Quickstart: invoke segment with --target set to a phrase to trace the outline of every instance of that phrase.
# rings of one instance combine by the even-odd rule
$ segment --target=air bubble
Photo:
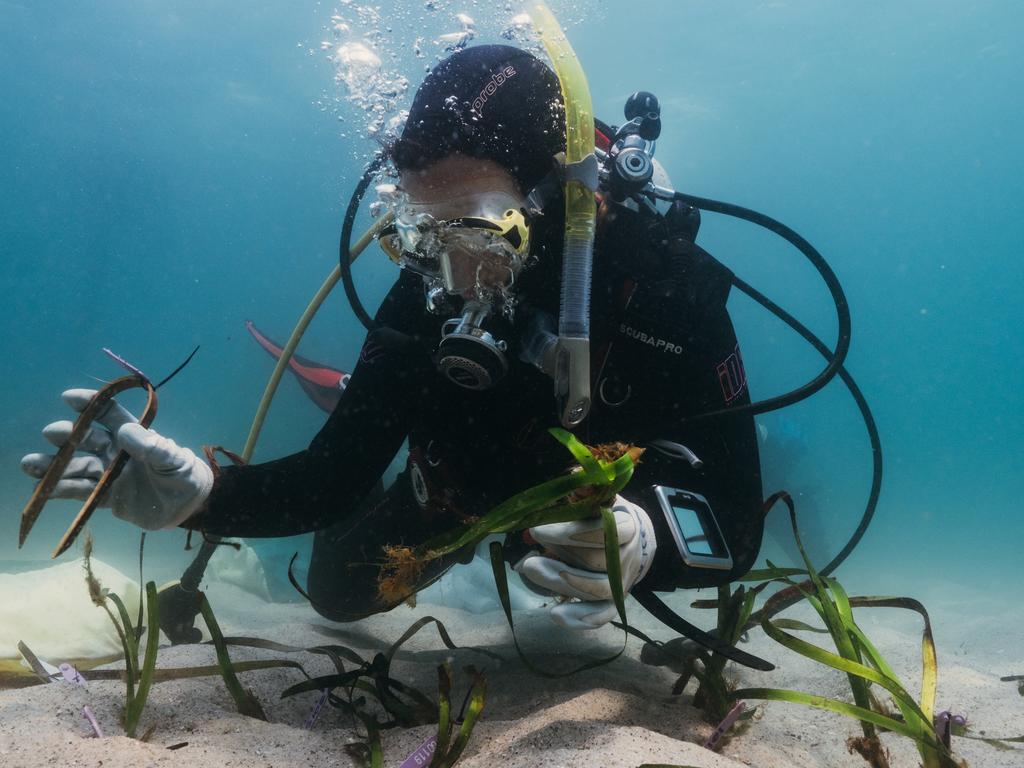
[[[349,121],[356,114],[356,130],[348,130],[350,136],[360,133],[382,139],[382,134],[397,135],[404,127],[406,116],[399,112],[410,92],[409,76],[418,84],[423,76],[411,62],[419,60],[425,73],[429,73],[436,62],[482,38],[489,40],[504,38],[539,55],[544,56],[527,14],[522,12],[522,4],[511,0],[494,1],[468,0],[458,6],[444,0],[424,0],[418,5],[414,3],[399,4],[397,12],[385,13],[385,7],[366,0],[336,0],[333,10],[322,15],[327,21],[322,41],[314,41],[310,55],[327,56],[334,70],[336,89],[334,93],[324,93],[322,109]],[[574,4],[559,14],[565,27],[599,24],[606,13],[583,8],[583,4]]]
[[[524,13],[512,17],[505,29],[501,30],[501,37],[507,40],[520,41],[524,41],[530,39],[532,26],[530,16]]]

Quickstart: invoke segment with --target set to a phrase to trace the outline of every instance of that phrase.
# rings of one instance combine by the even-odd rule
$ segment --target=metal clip
[[[585,337],[573,337],[559,336],[556,352],[555,394],[560,404],[560,420],[565,429],[571,429],[581,423],[588,415],[591,405],[590,376],[590,356],[589,339]]]
[[[591,192],[597,192],[599,185],[599,172],[600,166],[596,154],[592,152],[578,162],[572,163],[567,163],[563,165],[565,183],[573,181],[579,182]]]

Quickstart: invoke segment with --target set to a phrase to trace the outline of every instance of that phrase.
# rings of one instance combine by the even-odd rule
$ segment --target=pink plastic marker
[[[90,707],[86,705],[83,708],[83,715],[88,721],[92,727],[97,738],[104,738],[104,734]]]
[[[307,730],[311,730],[314,726],[317,719],[321,712],[324,705],[328,699],[329,693],[329,689],[323,689],[321,695],[318,699],[312,711],[305,722],[304,726]]]
[[[103,352],[120,365],[130,372],[139,376],[147,381],[150,379],[138,368],[108,348],[102,348]]]
[[[703,745],[705,749],[714,751],[725,734],[735,723],[746,708],[745,702],[739,701],[733,706],[719,725]]]
[[[935,714],[935,724],[936,732],[940,740],[947,749],[951,747],[951,739],[957,730],[961,729],[966,726],[967,720],[965,716],[961,715],[955,715],[948,710]]]
[[[86,681],[81,675],[75,667],[67,663],[62,663],[59,667],[60,672],[66,682],[84,686]]]
[[[425,741],[411,754],[406,759],[399,768],[420,768],[429,764],[437,746],[437,734],[430,737]]]
[[[73,665],[65,662],[59,665],[59,670],[62,677],[63,681],[84,687],[86,682],[84,678]],[[104,738],[104,733],[90,707],[87,705],[82,708],[83,715],[90,724],[96,737],[100,738]]]

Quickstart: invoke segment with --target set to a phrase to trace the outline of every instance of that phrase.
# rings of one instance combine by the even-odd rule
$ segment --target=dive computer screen
[[[701,494],[663,486],[653,486],[683,561],[692,567],[728,570],[733,567],[733,561],[709,503]]]

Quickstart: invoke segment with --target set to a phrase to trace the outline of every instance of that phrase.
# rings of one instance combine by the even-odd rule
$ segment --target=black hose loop
[[[351,252],[351,241],[354,224],[362,198],[385,160],[385,156],[379,153],[368,165],[356,186],[347,206],[339,243],[339,265],[341,278],[347,299],[354,313],[367,330],[371,332],[377,328],[377,324],[369,315],[359,299],[354,283],[351,268],[352,257]]]
[[[836,346],[830,353],[826,367],[813,379],[802,386],[788,393],[745,405],[708,412],[691,417],[688,421],[718,416],[746,414],[755,415],[784,408],[809,397],[824,387],[839,371],[848,353],[851,339],[851,321],[849,307],[844,293],[837,277],[822,255],[805,239],[789,227],[766,215],[737,205],[676,192],[673,198],[702,210],[732,216],[758,225],[778,235],[789,242],[804,254],[821,275],[832,296],[838,319],[838,334]]]
[[[860,522],[848,541],[841,550],[820,572],[823,577],[832,574],[860,542],[874,516],[880,494],[883,472],[883,456],[880,438],[875,420],[866,399],[850,373],[841,365],[838,370],[838,375],[848,389],[860,412],[869,438],[872,455],[872,482],[866,506]],[[798,320],[759,291],[735,276],[732,282],[737,288],[777,316],[799,334],[827,360],[831,359],[833,353],[824,342]]]
[[[781,319],[817,350],[826,359],[827,365],[814,379],[789,393],[733,408],[721,409],[697,415],[690,420],[726,415],[747,414],[754,415],[780,409],[810,397],[838,375],[848,389],[860,412],[869,437],[873,461],[871,490],[860,522],[843,549],[819,572],[824,576],[831,574],[849,555],[859,543],[873,519],[880,493],[883,471],[882,448],[877,426],[864,396],[843,364],[850,347],[852,325],[847,300],[837,277],[822,255],[804,238],[789,227],[766,215],[737,205],[675,192],[674,198],[699,209],[735,217],[763,227],[785,239],[803,253],[817,270],[831,293],[837,314],[838,332],[836,347],[831,349],[797,319],[762,293],[734,275],[732,284]]]

